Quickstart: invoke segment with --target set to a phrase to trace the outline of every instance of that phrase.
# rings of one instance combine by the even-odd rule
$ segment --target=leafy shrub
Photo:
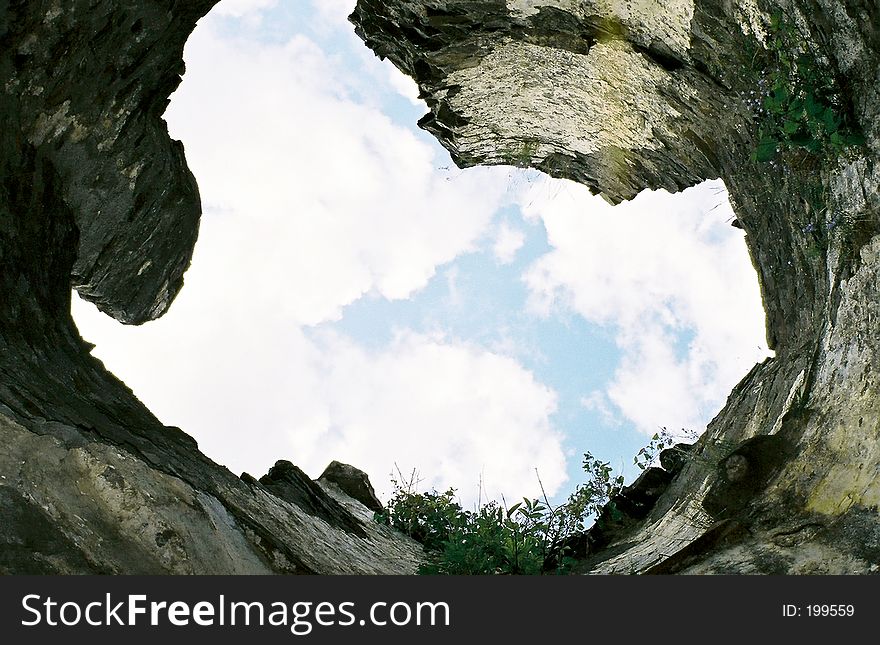
[[[574,561],[569,552],[571,538],[584,531],[587,520],[599,516],[602,508],[623,489],[624,477],[615,473],[611,466],[586,452],[582,464],[586,477],[564,504],[553,507],[544,493],[543,499],[525,499],[509,507],[493,502],[484,503],[472,511],[463,509],[455,498],[455,489],[417,493],[415,472],[406,480],[398,471],[398,478],[392,478],[394,491],[384,513],[376,515],[376,520],[395,528],[421,542],[429,553],[428,561],[418,570],[423,574],[533,574],[564,573]],[[660,450],[673,442],[664,428],[633,460],[642,470],[652,464]]]
[[[654,434],[647,445],[638,451],[633,460],[634,465],[638,466],[642,471],[650,467],[662,450],[673,446],[674,442],[671,434],[665,427],[659,432]]]
[[[412,479],[404,485],[400,480],[392,479],[394,493],[386,507],[386,511],[375,515],[376,520],[391,526],[420,542],[429,550],[440,550],[455,528],[459,524],[463,510],[455,500],[455,490],[451,488],[442,493],[434,491],[417,494],[413,492],[414,484]]]
[[[428,560],[418,571],[423,574],[536,574],[544,572],[546,562],[551,556],[561,535],[559,531],[561,515],[544,502],[526,499],[506,509],[495,502],[484,503],[474,511],[465,510],[455,499],[455,489],[449,489],[443,493],[435,491],[420,493],[414,492],[414,476],[406,483],[393,479],[395,490],[384,514],[376,514],[376,519],[393,527],[421,542],[430,554]]]
[[[759,141],[753,156],[755,160],[765,162],[774,159],[778,153],[787,148],[799,148],[813,154],[840,153],[845,147],[864,144],[865,139],[846,108],[839,86],[830,70],[819,65],[813,57],[800,51],[799,39],[793,27],[784,20],[781,13],[772,15],[758,90],[752,103],[759,121]]]

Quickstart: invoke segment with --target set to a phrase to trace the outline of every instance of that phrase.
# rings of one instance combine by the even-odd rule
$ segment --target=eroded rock
[[[361,0],[352,19],[367,45],[415,78],[431,111],[420,123],[447,147],[458,164],[499,163],[529,166],[582,182],[615,203],[648,188],[682,189],[706,178],[724,178],[757,271],[767,314],[768,342],[777,355],[756,367],[738,385],[664,492],[637,506],[627,523],[588,563],[594,573],[859,573],[877,570],[880,493],[880,411],[878,335],[880,312],[880,86],[880,7],[869,0],[683,0],[670,3],[542,0]],[[422,556],[421,547],[371,520],[375,498],[350,480],[309,482],[292,467],[262,483],[237,477],[207,459],[183,431],[164,426],[92,356],[70,321],[70,286],[124,323],[141,323],[165,312],[181,285],[198,229],[199,197],[179,144],[170,140],[160,116],[180,76],[183,41],[214,2],[13,1],[0,6],[0,438],[0,506],[4,572],[244,573],[412,573]],[[796,28],[804,51],[836,80],[844,108],[865,134],[866,145],[833,155],[788,154],[773,166],[753,160],[759,131],[748,98],[757,85],[771,11],[779,9]]]
[[[181,144],[170,139],[161,116],[183,72],[182,46],[198,20],[216,1],[119,3],[107,0],[15,1],[0,3],[0,364],[0,541],[4,545],[0,568],[5,573],[414,573],[422,556],[421,546],[363,517],[360,504],[283,468],[264,485],[249,484],[200,454],[195,441],[178,428],[164,426],[91,353],[70,318],[71,286],[121,322],[140,323],[162,315],[181,287],[197,233],[200,208],[197,186],[185,162]]]
[[[430,111],[419,124],[438,138],[459,165],[506,164],[532,167],[583,183],[615,204],[647,188],[677,190],[709,178],[723,177],[757,272],[767,316],[768,345],[777,355],[754,368],[738,385],[698,443],[672,467],[679,473],[643,520],[624,522],[589,566],[599,573],[678,572],[859,573],[877,570],[875,529],[880,499],[878,318],[880,271],[880,30],[880,6],[863,0],[762,0],[616,3],[549,0],[465,2],[461,0],[360,0],[351,20],[367,45],[415,79]],[[753,98],[760,95],[767,47],[789,47],[788,56],[806,55],[837,84],[841,109],[865,135],[865,144],[813,154],[793,149],[770,164],[755,159],[761,129]],[[771,14],[779,11],[798,42],[774,40]],[[844,535],[812,527],[857,526]]]
[[[382,513],[385,509],[377,497],[366,473],[350,465],[333,460],[327,467],[319,478],[320,482],[332,483],[339,487],[339,489],[350,497],[360,502],[367,508],[375,512]]]

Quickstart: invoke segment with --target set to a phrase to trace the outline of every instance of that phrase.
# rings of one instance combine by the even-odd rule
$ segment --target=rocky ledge
[[[678,473],[647,513],[642,508],[609,535],[595,536],[584,571],[600,573],[868,573],[880,567],[880,393],[877,386],[880,373],[880,163],[880,6],[871,0],[635,0],[626,3],[603,0],[360,0],[352,19],[366,44],[415,79],[431,111],[419,122],[448,149],[458,164],[514,164],[582,182],[614,204],[646,189],[678,190],[705,179],[723,178],[757,271],[767,316],[768,343],[777,355],[754,368],[734,389],[725,406],[684,460]],[[828,121],[820,125],[815,97],[830,95]]]
[[[314,482],[288,462],[280,461],[264,478],[237,477],[200,453],[194,441],[178,428],[165,427],[89,353],[70,316],[71,287],[121,322],[140,323],[163,315],[181,286],[197,235],[201,205],[196,184],[186,165],[181,144],[170,139],[161,116],[183,72],[182,51],[187,36],[216,0],[117,2],[106,0],[12,0],[0,6],[0,410],[0,573],[413,573],[421,560],[422,547],[372,520],[371,501],[343,484],[367,477],[354,468],[334,466],[329,477]]]
[[[417,80],[431,111],[420,123],[448,148],[459,165],[513,163],[579,181],[616,203],[647,187],[679,190],[707,178],[724,178],[757,271],[767,314],[768,341],[777,354],[746,375],[698,443],[623,493],[625,520],[585,541],[584,572],[867,573],[880,564],[880,398],[878,394],[880,291],[880,93],[880,9],[874,0],[632,0],[360,0],[352,19],[365,43]],[[200,200],[180,144],[169,139],[161,114],[182,73],[184,40],[215,1],[10,0],[0,4],[0,438],[0,571],[7,573],[98,572],[141,573],[414,573],[422,556],[420,546],[371,520],[377,502],[363,473],[336,463],[316,482],[283,460],[261,479],[235,475],[207,459],[183,431],[164,426],[91,355],[69,316],[71,286],[117,320],[137,324],[164,314],[180,288],[197,234]],[[750,98],[768,78],[765,63],[773,53],[832,78],[840,118],[863,135],[856,144],[785,150],[772,165],[756,159],[765,137]],[[777,11],[798,37],[796,42],[774,40]]]

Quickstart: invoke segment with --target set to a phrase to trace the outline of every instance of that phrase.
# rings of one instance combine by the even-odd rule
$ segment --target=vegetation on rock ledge
[[[776,12],[770,22],[766,50],[759,54],[762,64],[757,91],[751,92],[750,101],[759,122],[759,140],[753,158],[761,162],[771,161],[784,149],[799,148],[815,155],[838,154],[850,146],[864,145],[865,139],[846,106],[843,93],[832,72],[819,64],[810,54],[803,52],[798,36],[792,25]]]
[[[415,489],[418,483],[415,472],[407,479],[400,474],[392,480],[394,492],[384,513],[376,513],[376,520],[397,529],[422,543],[429,554],[428,561],[420,567],[419,574],[479,575],[484,574],[520,574],[529,575],[566,573],[575,562],[573,545],[584,532],[586,522],[595,516],[599,525],[608,515],[615,521],[621,513],[614,506],[614,499],[625,488],[623,475],[615,474],[609,462],[603,462],[587,451],[582,464],[586,478],[562,505],[553,507],[545,493],[541,499],[525,499],[510,506],[490,502],[479,504],[474,511],[465,510],[456,499],[456,489],[418,493]],[[654,462],[661,451],[674,443],[666,429],[653,436],[649,444],[638,453],[633,462],[644,471]]]

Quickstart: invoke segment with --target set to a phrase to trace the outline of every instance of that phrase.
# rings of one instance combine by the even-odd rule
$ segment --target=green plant
[[[781,13],[775,13],[771,18],[757,92],[753,91],[752,106],[759,121],[758,144],[753,156],[756,161],[765,162],[773,160],[784,149],[799,148],[815,155],[839,153],[848,147],[864,144],[865,140],[845,104],[843,95],[833,73],[802,49],[798,35],[790,22],[784,20]]]
[[[392,476],[393,493],[384,513],[375,513],[374,518],[379,522],[393,527],[422,543],[429,551],[441,548],[458,522],[462,509],[455,499],[455,489],[451,488],[441,493],[436,490],[418,494],[414,491],[418,483],[415,471],[406,480],[398,469],[397,476]]]
[[[633,463],[642,470],[645,470],[655,462],[663,450],[674,445],[674,440],[670,432],[664,427],[652,436],[649,442],[645,447],[641,448],[633,459]]]
[[[455,526],[442,550],[435,554],[421,569],[419,573],[466,574],[523,574],[530,575],[544,573],[545,562],[552,548],[552,516],[545,505],[537,500],[524,499],[506,510],[494,502],[487,503],[474,512],[462,512],[460,525]]]
[[[590,518],[598,517],[603,507],[610,502],[624,487],[624,476],[620,474],[615,474],[609,462],[604,462],[594,457],[591,452],[584,453],[582,467],[587,476],[584,482],[578,485],[565,504],[568,515],[567,519],[571,524],[568,528],[571,533],[585,528],[585,524]]]
[[[495,502],[482,503],[475,511],[464,510],[454,498],[454,488],[442,493],[435,491],[419,493],[393,479],[395,490],[385,513],[376,515],[376,519],[393,527],[421,542],[430,554],[418,572],[424,574],[537,574],[560,570],[566,565],[561,555],[562,541],[567,535],[564,527],[571,526],[563,507],[553,508],[546,500],[526,499],[507,508]]]
[[[455,498],[455,489],[418,493],[415,489],[418,482],[415,473],[405,479],[400,472],[392,480],[394,491],[384,513],[376,514],[376,519],[412,537],[424,545],[430,556],[418,572],[425,574],[540,574],[565,572],[573,562],[570,552],[572,538],[583,532],[589,519],[599,517],[602,510],[608,504],[613,518],[615,511],[612,500],[624,487],[624,476],[614,471],[609,462],[605,462],[586,452],[582,463],[585,479],[563,504],[552,506],[538,477],[543,499],[525,499],[508,507],[494,502],[482,503],[473,511],[465,510]],[[671,436],[663,428],[636,457],[635,462],[641,469],[647,468],[662,449],[672,443]]]

